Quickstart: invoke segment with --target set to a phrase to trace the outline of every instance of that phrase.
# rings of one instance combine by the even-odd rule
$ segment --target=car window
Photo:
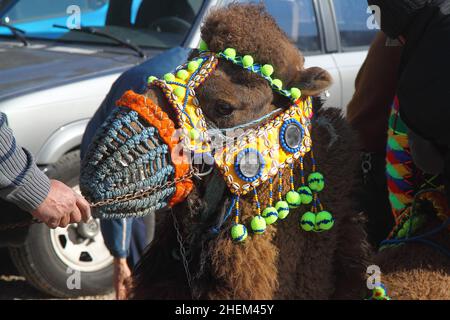
[[[0,15],[0,21],[25,31],[28,38],[55,39],[67,41],[80,41],[90,43],[103,43],[112,44],[110,40],[87,34],[81,34],[54,27],[56,25],[77,27],[77,23],[84,27],[94,27],[120,38],[141,46],[168,48],[180,45],[189,31],[201,9],[204,0],[64,0],[39,0],[39,6],[36,0],[19,0]],[[9,29],[0,26],[0,35],[5,36],[12,35]]]
[[[21,1],[10,10],[5,18],[11,23],[21,23],[46,18],[51,18],[66,15],[66,8],[74,4],[75,4],[80,8],[81,12],[88,13],[100,9],[109,2],[107,1],[83,1],[63,0],[59,0],[55,6],[54,0],[39,0],[39,5],[31,5],[36,2],[28,0],[29,1]]]
[[[361,0],[333,0],[334,8],[341,41],[341,45],[344,50],[353,48],[369,46],[374,38],[377,30],[370,29],[367,25],[368,18],[369,18],[367,1]]]
[[[320,51],[320,41],[316,16],[313,3],[313,0],[265,0],[264,2],[269,12],[276,20],[279,25],[299,48],[304,52],[313,52]]]
[[[316,15],[314,7],[313,0],[263,0],[262,2],[266,7],[268,11],[275,19],[278,24],[285,32],[292,41],[305,53],[312,53],[321,51],[321,46]],[[219,5],[226,5],[234,2],[249,3],[247,2],[255,3],[255,0],[242,0],[238,1],[232,0],[222,0]]]

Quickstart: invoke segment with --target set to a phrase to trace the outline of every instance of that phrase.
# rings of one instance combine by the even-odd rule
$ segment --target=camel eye
[[[217,115],[222,116],[229,116],[233,113],[234,109],[231,105],[225,102],[218,102],[216,106],[216,111]]]

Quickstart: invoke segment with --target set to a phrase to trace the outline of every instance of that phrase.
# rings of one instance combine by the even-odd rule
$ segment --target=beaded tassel
[[[278,219],[282,220],[286,218],[288,216],[289,212],[289,206],[287,202],[283,201],[282,194],[282,172],[280,171],[279,170],[278,175],[278,201],[275,205],[275,209],[277,210],[278,214]]]
[[[262,212],[262,216],[265,220],[267,225],[269,225],[275,223],[278,219],[278,213],[277,209],[273,206],[273,180],[271,177],[269,180],[269,206]]]
[[[269,180],[269,207],[272,207],[273,203],[273,180],[271,177]]]
[[[235,196],[235,221],[233,226],[231,229],[231,236],[233,240],[234,241],[238,242],[242,242],[247,238],[248,234],[247,229],[244,225],[239,223],[240,212],[239,211],[239,202],[240,198],[239,196]]]
[[[302,215],[300,219],[300,225],[303,230],[308,231],[322,232],[323,231],[329,230],[333,227],[334,223],[334,219],[330,212],[324,210],[319,198],[318,193],[324,189],[324,179],[322,174],[317,171],[317,167],[314,156],[312,148],[310,152],[312,163],[312,173],[308,177],[308,183],[309,187],[313,194],[312,200],[313,204],[311,210]]]
[[[265,232],[267,225],[266,221],[261,215],[261,209],[259,200],[256,188],[253,189],[254,193],[254,200],[257,210],[257,216],[254,217],[251,221],[251,227],[252,231],[256,234],[262,234]]]
[[[307,205],[312,203],[313,199],[313,194],[311,190],[306,184],[304,172],[304,160],[302,156],[300,159],[300,167],[301,183],[301,187],[296,191],[300,194],[301,202],[302,204],[306,204]]]
[[[286,195],[286,201],[291,209],[295,209],[301,206],[301,198],[300,194],[296,191],[295,192],[294,180],[294,176],[293,172],[294,170],[294,166],[292,163],[290,166],[290,187],[291,191],[289,191]]]

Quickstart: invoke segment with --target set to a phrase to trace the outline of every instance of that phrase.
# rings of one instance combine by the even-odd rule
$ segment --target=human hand
[[[81,196],[76,193],[62,182],[55,180],[50,180],[50,190],[48,195],[37,209],[31,213],[35,218],[47,224],[50,228],[65,227],[70,223],[76,223],[82,221],[87,222],[91,216],[89,203]]]
[[[116,294],[116,300],[123,300],[127,299],[128,292],[127,285],[131,276],[131,271],[128,265],[126,258],[114,258],[114,286]]]

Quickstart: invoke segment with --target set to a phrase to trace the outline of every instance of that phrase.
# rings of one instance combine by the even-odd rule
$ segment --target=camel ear
[[[318,95],[325,90],[330,87],[333,82],[331,75],[325,70],[321,68],[317,67],[313,67],[301,70],[297,78],[294,82],[295,86],[302,90],[303,95],[314,96]]]

